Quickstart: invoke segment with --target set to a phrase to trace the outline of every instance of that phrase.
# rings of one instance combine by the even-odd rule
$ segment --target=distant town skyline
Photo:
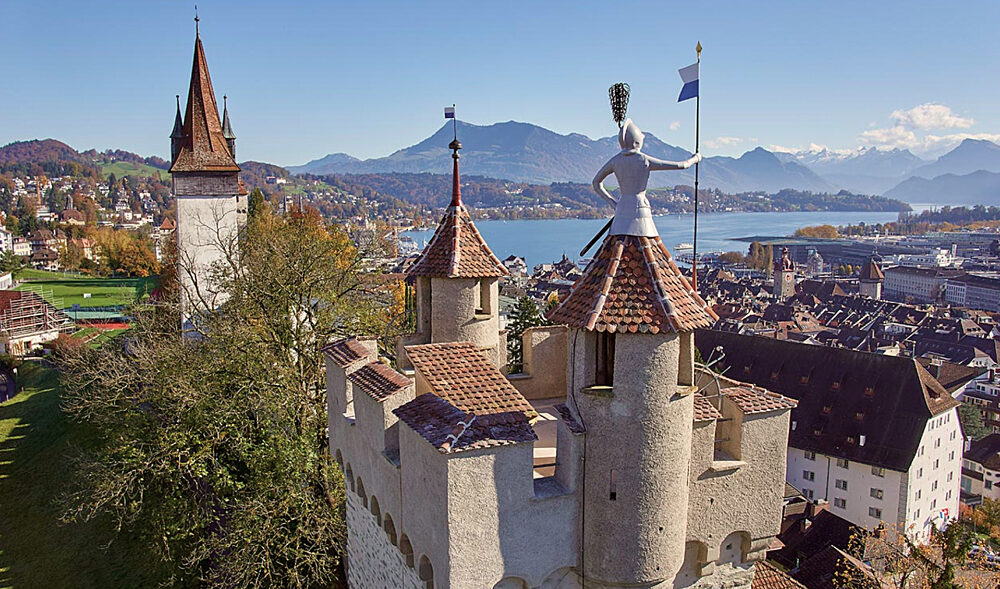
[[[907,148],[925,158],[939,155],[966,137],[1000,140],[1000,115],[994,103],[1000,84],[995,75],[1000,49],[992,24],[1000,20],[1000,5],[973,1],[958,11],[933,3],[843,3],[819,5],[777,2],[762,6],[733,2],[675,5],[653,2],[621,2],[612,4],[391,2],[351,5],[316,2],[287,3],[200,1],[201,31],[217,94],[228,94],[233,127],[240,140],[240,157],[291,166],[340,151],[362,158],[379,157],[423,140],[443,124],[442,107],[456,103],[459,119],[478,125],[517,119],[563,133],[577,132],[596,138],[615,133],[605,94],[610,83],[627,80],[633,88],[629,112],[643,128],[674,145],[693,150],[694,103],[676,103],[681,84],[676,70],[695,61],[694,43],[702,41],[702,152],[706,155],[736,155],[760,145],[773,150],[817,148],[848,150],[863,146]],[[145,155],[167,156],[175,93],[185,98],[194,42],[193,6],[178,3],[83,3],[1,0],[9,24],[0,61],[0,142],[53,137],[80,149],[125,149]]]

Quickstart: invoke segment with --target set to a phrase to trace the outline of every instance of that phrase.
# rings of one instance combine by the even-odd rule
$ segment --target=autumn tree
[[[143,535],[151,554],[173,566],[175,577],[166,582],[224,587],[330,586],[336,582],[346,534],[342,475],[328,451],[323,346],[345,334],[380,334],[386,330],[387,293],[362,275],[364,253],[337,227],[327,225],[316,213],[307,211],[279,217],[264,213],[250,221],[238,247],[212,269],[228,300],[218,308],[202,314],[188,338],[180,333],[178,280],[168,276],[156,306],[135,310],[136,320],[122,344],[83,349],[60,360],[67,392],[65,408],[75,420],[92,425],[100,441],[78,460],[77,485],[66,497],[66,519],[112,518],[120,525]]]
[[[833,239],[840,236],[836,227],[828,224],[804,227],[796,230],[795,235],[797,237],[818,238]]]

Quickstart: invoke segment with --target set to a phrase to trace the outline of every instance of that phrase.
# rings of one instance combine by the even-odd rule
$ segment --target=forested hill
[[[106,167],[116,162],[124,162],[131,165],[127,169],[134,169],[137,175],[154,176],[157,170],[165,172],[169,167],[169,162],[157,156],[144,157],[131,152],[120,150],[107,150],[101,153],[93,149],[81,152],[62,142],[54,139],[45,139],[14,142],[0,148],[0,173],[15,175],[79,176],[97,178],[106,176]]]

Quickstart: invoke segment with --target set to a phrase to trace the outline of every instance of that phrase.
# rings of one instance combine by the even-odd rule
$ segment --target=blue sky
[[[909,147],[920,154],[935,155],[966,136],[1000,139],[1000,34],[1000,2],[877,2],[519,2],[388,2],[275,2],[200,0],[201,29],[216,93],[228,95],[241,158],[295,165],[334,151],[372,158],[421,141],[443,124],[442,107],[457,102],[460,119],[480,125],[509,120],[532,122],[561,133],[579,132],[595,138],[614,133],[606,95],[610,83],[627,80],[633,89],[629,113],[642,128],[677,146],[693,147],[694,102],[675,103],[680,84],[676,69],[694,62],[695,41],[702,41],[702,151],[707,155],[736,155],[757,145],[802,148],[816,143],[843,150],[865,145]],[[144,2],[0,0],[4,23],[0,51],[0,145],[19,139],[54,137],[81,149],[121,148],[145,154],[167,155],[176,93],[186,96],[194,38],[193,3],[155,0]]]

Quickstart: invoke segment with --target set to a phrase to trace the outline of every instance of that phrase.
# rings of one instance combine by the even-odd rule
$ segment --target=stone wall
[[[567,381],[567,338],[568,330],[567,326],[557,326],[543,326],[526,329],[522,336],[523,370],[521,374],[509,375],[509,380],[526,399],[544,399],[565,396]]]
[[[425,585],[419,578],[414,569],[407,565],[403,555],[397,547],[390,543],[388,536],[372,513],[362,505],[360,497],[348,489],[346,514],[348,527],[347,558],[348,585],[352,589],[424,589]]]

